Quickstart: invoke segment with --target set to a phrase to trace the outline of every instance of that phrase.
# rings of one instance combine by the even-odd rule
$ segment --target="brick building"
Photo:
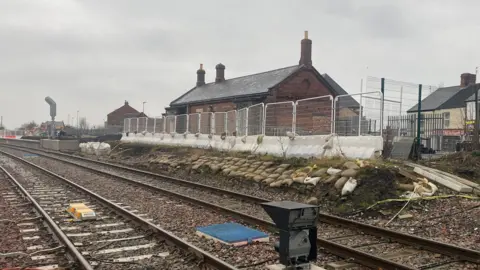
[[[123,128],[125,118],[130,118],[145,117],[147,116],[143,113],[138,111],[129,105],[128,101],[125,101],[124,105],[118,108],[107,115],[107,121],[106,126],[109,127],[119,127]]]
[[[289,101],[295,101],[310,98],[330,95],[334,97],[348,93],[328,75],[319,73],[312,64],[312,41],[307,37],[309,32],[305,31],[305,36],[301,43],[300,59],[299,64],[255,74],[229,79],[225,78],[225,65],[221,64],[216,65],[216,77],[214,82],[205,83],[205,71],[202,64],[197,72],[197,81],[194,87],[170,103],[170,107],[166,108],[166,115],[175,115],[208,112],[226,112],[240,109],[260,103],[273,103]],[[321,134],[330,133],[331,119],[331,99],[326,98],[300,102],[301,108],[297,107],[297,133]],[[292,113],[288,108],[291,104],[278,104],[269,108],[266,113],[266,133],[270,132],[269,127],[281,127],[291,125]],[[342,110],[337,111],[337,115],[356,115],[359,105],[352,97],[346,97],[339,100]]]

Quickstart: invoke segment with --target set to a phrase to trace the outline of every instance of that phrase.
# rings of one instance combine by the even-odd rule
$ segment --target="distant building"
[[[107,128],[116,127],[121,127],[123,128],[125,118],[148,117],[142,112],[140,112],[135,109],[129,105],[128,101],[125,101],[124,105],[118,108],[107,115],[107,119],[106,126]]]
[[[43,132],[48,130],[52,123],[52,121],[42,122],[39,128]],[[54,122],[55,128],[56,132],[57,131],[61,130],[65,128],[65,125],[63,121],[56,121]]]
[[[460,84],[455,86],[443,87],[438,89],[421,101],[421,113],[441,114],[443,119],[443,126],[436,128],[444,130],[442,135],[458,137],[463,135],[465,128],[466,120],[474,120],[469,116],[467,114],[466,107],[466,103],[473,100],[475,90],[480,85],[476,83],[476,74],[464,73],[461,76]],[[408,114],[418,114],[418,103],[407,111]]]

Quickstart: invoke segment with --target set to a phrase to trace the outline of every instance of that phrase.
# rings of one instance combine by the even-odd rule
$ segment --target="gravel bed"
[[[190,197],[198,198],[207,202],[225,207],[229,209],[245,213],[265,220],[272,221],[270,218],[260,205],[250,202],[244,201],[228,195],[215,193],[211,191],[186,186],[166,180],[162,180],[157,178],[136,173],[125,170],[115,168],[111,168],[104,165],[97,164],[90,162],[67,157],[50,155],[56,157],[83,165],[95,169],[109,173],[116,176],[128,178],[133,180],[178,193]]]
[[[192,197],[197,198],[238,211],[264,219],[271,221],[271,220],[265,212],[262,207],[254,203],[249,203],[227,195],[221,195],[213,193],[209,191],[200,190],[186,187],[180,184],[175,184],[168,181],[163,181],[156,178],[142,175],[143,174],[135,173],[120,169],[112,169],[105,166],[86,161],[81,161],[74,158],[64,158],[62,155],[61,159],[65,159],[103,171],[116,175],[129,178],[138,181],[151,184],[151,185],[166,189]],[[343,228],[339,228],[329,224],[323,224],[321,228],[318,232],[318,236],[327,238],[355,234],[355,230]],[[364,244],[368,244],[372,241],[381,241],[374,237],[364,236],[366,237],[362,237]],[[345,245],[350,246],[358,244],[360,240],[355,241],[355,244],[351,244],[353,240],[347,240]],[[338,244],[343,244],[342,240],[338,240]],[[73,166],[68,164],[65,166]]]
[[[394,219],[386,228],[393,230],[463,247],[475,250],[480,250],[480,201],[461,198],[450,198],[448,199],[440,199],[429,201],[411,202],[410,205],[403,213],[411,213],[414,217],[411,219]],[[264,188],[263,186],[239,180],[231,179],[218,175],[213,175],[189,174],[189,172],[184,170],[180,170],[173,173],[166,171],[151,170],[143,165],[141,169],[148,170],[158,173],[168,174],[188,181],[197,182],[212,186],[256,196],[272,200],[284,200],[303,201],[310,196],[294,190]],[[368,215],[359,214],[346,217],[360,222],[382,227],[396,214],[396,211],[392,211],[386,215],[376,215],[372,217]],[[146,164],[148,155],[122,160],[114,160],[104,157],[86,156],[90,158],[132,167],[139,167],[139,164]],[[447,190],[440,185],[440,190]],[[326,206],[320,209],[327,210]],[[323,202],[319,201],[321,206]]]
[[[260,243],[238,248],[225,245],[199,237],[196,233],[195,227],[234,221],[231,217],[221,215],[211,210],[186,203],[176,199],[161,195],[157,192],[153,192],[141,187],[136,186],[116,179],[97,175],[75,166],[62,163],[47,158],[37,157],[28,161],[30,161],[42,167],[53,171],[86,188],[91,190],[108,199],[123,203],[146,214],[148,218],[153,218],[154,222],[163,228],[199,247],[234,265],[245,265],[256,264],[265,260],[270,260],[275,261],[279,255],[272,249],[276,237],[271,237],[269,243]],[[8,152],[18,155],[20,151],[8,149]]]
[[[0,239],[0,253],[9,253],[16,252],[31,253],[39,250],[28,250],[27,247],[42,245],[45,249],[58,247],[60,245],[51,236],[46,229],[34,234],[40,238],[32,240],[24,240],[22,236],[31,236],[20,231],[20,229],[43,228],[43,224],[40,219],[31,219],[38,216],[33,207],[27,200],[22,198],[19,192],[14,187],[3,172],[0,172],[0,231],[2,236]],[[55,260],[52,259],[40,261],[35,261],[31,260],[30,256],[24,256],[6,257],[0,256],[0,268],[38,266],[36,265],[52,262],[64,267],[68,264],[67,260],[63,255],[59,254]],[[7,200],[6,193],[9,195],[18,195],[19,200],[15,201],[11,201]],[[33,223],[31,225],[21,227],[17,225],[23,223]],[[3,165],[4,160],[0,158],[0,165]],[[21,203],[22,206],[13,207],[12,205],[16,205]]]
[[[261,266],[277,262],[278,254],[273,248],[273,243],[279,240],[275,235],[271,235],[269,243],[258,243],[239,248],[221,244],[196,236],[195,227],[231,221],[242,222],[216,212],[183,202],[177,199],[161,195],[157,192],[152,192],[144,188],[121,181],[89,172],[76,166],[63,163],[46,158],[37,157],[29,160],[29,161],[47,169],[51,170],[109,199],[124,203],[144,213],[161,227],[205,250],[234,265],[247,269],[263,269]],[[327,253],[319,248],[319,255],[318,264],[323,265],[328,261],[338,261],[343,259]],[[8,149],[7,152],[21,156],[23,151]],[[258,210],[254,211],[247,209],[249,213],[258,216]],[[263,209],[261,209],[262,215],[265,216]],[[184,188],[182,185],[177,188]],[[204,194],[210,197],[211,194]]]
[[[374,218],[367,218],[360,216],[355,216],[350,218],[361,222],[393,230],[404,233],[418,236],[475,250],[480,250],[480,201],[454,197],[446,199],[441,199],[425,202],[411,202],[412,206],[400,214],[411,214],[412,218],[402,219],[396,218],[386,226],[387,223],[396,212],[390,213],[386,216],[378,216]]]
[[[71,161],[121,176],[133,179],[166,189],[174,191],[191,197],[200,198],[206,201],[258,217],[269,220],[262,208],[254,204],[241,201],[238,199],[223,195],[218,195],[207,191],[190,188],[180,185],[135,173],[129,172],[119,169],[112,170],[102,165],[97,165],[92,163],[71,158],[67,158]],[[68,172],[74,168],[78,171],[83,169],[70,165],[64,165],[63,170],[59,171],[59,166],[52,165],[56,162],[43,158],[34,158],[31,161],[43,167],[49,168],[70,179],[75,180],[69,176],[77,174]],[[319,227],[319,237],[332,238],[344,235],[354,234],[355,230],[335,228],[333,225],[324,224],[321,229]],[[425,265],[424,258],[434,258],[436,262],[445,259],[440,256],[427,252],[420,252],[418,256],[402,258],[402,263],[413,266]],[[351,246],[357,246],[376,243],[383,240],[377,238],[366,236],[361,236],[342,240],[334,240],[335,242]],[[270,195],[267,196],[255,194],[246,190],[242,191],[237,188],[232,188],[231,181],[226,185],[218,184],[223,182],[211,177],[204,177],[205,182],[199,181],[192,181],[205,184],[261,197],[269,197]],[[212,249],[204,248],[216,254],[220,254],[220,258],[229,257],[236,251],[232,251],[230,247],[221,245],[212,242],[208,244],[216,247]],[[376,248],[366,249],[367,252],[374,254],[389,253],[399,249],[390,243],[388,248],[382,248],[377,250]],[[245,260],[232,260],[228,262],[240,266],[248,264],[255,264],[263,261],[252,259],[245,263]],[[379,218],[367,218],[357,217],[356,219],[365,223],[374,224],[380,220]],[[157,198],[152,194],[147,201],[157,200],[166,204],[174,204],[175,201],[166,200],[163,198]],[[176,234],[184,235],[184,229],[176,230],[181,224],[177,224],[172,226],[171,230]],[[273,239],[266,246],[271,249],[269,254],[273,262],[278,253],[271,250]],[[324,265],[325,259],[330,257],[323,252],[316,264],[320,265]],[[191,235],[187,234],[186,238],[198,246],[197,242],[206,242],[203,239],[199,241],[195,235],[192,240]],[[284,197],[279,199],[298,200],[298,196],[303,196],[296,192],[296,196],[287,198]],[[261,247],[257,250],[253,249],[245,252],[262,253]],[[196,226],[209,225],[195,222],[190,227]],[[278,192],[273,192],[275,197],[270,199],[279,200]],[[186,205],[181,203],[173,206],[182,208]],[[162,224],[159,225],[168,229],[170,222],[166,225]],[[262,192],[273,193],[271,191],[259,190],[255,191]],[[257,265],[252,268],[248,267],[245,269],[257,269]],[[191,180],[191,176],[182,179]],[[327,259],[326,261],[337,261],[334,259]],[[266,244],[259,244],[251,246],[261,246]],[[62,159],[68,159],[62,156],[57,156]],[[142,188],[130,187],[137,190]],[[288,196],[289,192],[285,192],[284,195]],[[14,154],[15,150],[8,150]],[[101,176],[96,175],[97,179],[100,177],[105,178]],[[166,220],[171,221],[169,216]],[[238,183],[243,187],[243,183]],[[47,167],[49,163],[51,167]]]
[[[93,235],[77,237],[73,236],[69,237],[72,242],[79,242],[90,245],[84,247],[80,246],[79,250],[83,252],[90,252],[102,249],[118,247],[119,243],[90,243],[96,241],[112,238],[112,234],[98,234],[99,231],[105,231],[129,228],[133,227],[133,231],[120,233],[115,234],[115,238],[121,238],[142,235],[148,236],[142,242],[156,243],[157,245],[148,249],[133,251],[122,251],[120,257],[125,257],[141,255],[148,253],[157,254],[164,252],[170,253],[166,258],[154,257],[136,262],[123,264],[116,263],[112,263],[110,259],[120,256],[114,253],[116,257],[111,254],[85,254],[85,259],[95,261],[100,264],[94,267],[95,269],[102,270],[125,269],[148,269],[153,267],[153,269],[199,269],[197,262],[194,258],[174,247],[165,245],[165,243],[156,241],[155,238],[149,236],[145,230],[134,228],[132,224],[111,212],[105,207],[96,206],[98,213],[106,219],[84,222],[74,222],[62,221],[69,217],[64,211],[63,205],[47,211],[57,222],[62,228],[66,234],[74,233],[97,232]],[[49,176],[38,173],[33,174],[29,169],[31,168],[16,161],[10,160],[6,167],[28,190],[31,186],[40,184],[46,188],[68,188],[66,196],[69,200],[81,198],[86,198],[83,194],[59,183],[59,181]],[[121,222],[125,223],[116,227],[98,228],[94,228],[94,225],[102,225]],[[123,246],[131,246],[139,243],[143,240],[123,241]],[[87,205],[95,205],[92,203],[87,203]]]

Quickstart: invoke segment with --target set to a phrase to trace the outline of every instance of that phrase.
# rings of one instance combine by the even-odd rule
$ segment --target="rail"
[[[126,177],[116,175],[100,170],[80,164],[70,161],[63,160],[51,156],[39,154],[39,155],[77,166],[78,167],[103,175],[116,178],[130,183],[134,183],[149,189],[155,191],[179,198],[185,201],[212,209],[235,217],[243,220],[248,223],[255,225],[259,225],[274,231],[278,230],[273,222],[268,221],[246,214],[214,204],[175,192],[164,189],[145,183],[140,182]],[[317,237],[317,245],[326,249],[333,254],[345,258],[352,258],[355,263],[374,268],[381,267],[385,269],[412,270],[415,268],[409,267],[365,252],[324,239]],[[33,151],[28,151],[24,150],[24,151],[34,153]],[[0,151],[1,154],[4,151]],[[262,199],[260,200],[267,201]]]
[[[22,185],[4,168],[0,165],[0,170],[4,172],[7,176],[21,192],[33,205],[37,211],[44,219],[47,224],[62,244],[64,244],[70,254],[80,265],[84,270],[93,270],[93,268],[87,260],[83,256],[80,252],[73,244],[63,232],[60,228],[47,213],[40,205]]]
[[[223,261],[211,254],[185,241],[169,232],[125,209],[105,198],[61,176],[53,172],[14,155],[0,150],[0,153],[14,159],[22,162],[64,182],[84,192],[95,199],[112,208],[119,213],[150,229],[154,232],[158,234],[167,241],[184,250],[195,255],[199,260],[219,270],[236,270],[237,268]],[[94,268],[84,268],[89,270]],[[57,225],[57,229],[61,231]]]
[[[325,223],[353,229],[358,229],[372,235],[389,238],[403,244],[421,247],[426,250],[458,258],[467,261],[475,263],[480,263],[480,252],[473,250],[445,243],[398,232],[383,228],[323,213],[319,213],[319,223]],[[248,201],[258,203],[269,202],[266,199],[219,188],[164,175],[112,163],[90,159],[78,156],[57,152],[45,150],[40,150],[48,153],[104,165],[107,166],[158,178],[185,185],[212,191],[222,194],[224,194]],[[9,147],[27,149],[25,151],[38,154],[37,152],[29,151],[31,149],[20,146],[13,146],[9,145]],[[215,207],[212,205],[205,205],[209,207]],[[39,154],[46,157],[50,156]],[[138,183],[143,185],[145,183]],[[92,169],[87,167],[85,168]]]

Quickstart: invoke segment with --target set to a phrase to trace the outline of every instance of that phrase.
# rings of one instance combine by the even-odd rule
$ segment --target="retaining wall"
[[[327,157],[342,156],[348,158],[360,158],[365,159],[374,158],[380,155],[383,148],[383,141],[382,137],[376,136],[348,136],[326,135],[298,136],[293,139],[288,137],[260,136],[253,136],[237,137],[229,136],[222,140],[220,136],[215,135],[210,137],[200,133],[198,137],[193,134],[182,135],[177,133],[173,136],[169,134],[134,134],[130,133],[128,137],[124,133],[121,140],[124,142],[150,144],[159,144],[203,148],[211,148],[223,151],[247,151],[253,153],[290,157]]]
[[[7,144],[11,145],[20,146],[36,149],[46,149],[58,151],[75,151],[79,149],[79,140],[51,140],[47,139],[37,140],[12,139],[0,138],[0,144]]]
[[[53,150],[58,151],[75,151],[79,149],[79,141],[77,140],[60,140],[42,139],[40,142],[41,147],[45,149]]]
[[[11,145],[20,146],[37,149],[39,149],[41,148],[39,140],[30,140],[14,139],[4,138],[0,138],[0,144],[7,144]]]

